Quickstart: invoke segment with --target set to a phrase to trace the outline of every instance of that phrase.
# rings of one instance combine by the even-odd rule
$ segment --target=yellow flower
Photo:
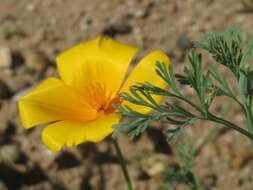
[[[162,88],[166,87],[165,82],[155,74],[155,64],[157,61],[165,63],[169,65],[170,61],[168,57],[161,51],[154,51],[141,60],[129,77],[125,81],[125,76],[132,59],[139,49],[135,47],[129,46],[105,37],[97,37],[96,39],[80,44],[64,52],[58,56],[56,61],[59,74],[61,79],[53,78],[48,78],[32,91],[25,95],[19,102],[19,107],[21,122],[25,128],[30,128],[41,124],[50,123],[43,129],[42,136],[42,140],[47,147],[53,151],[58,151],[63,146],[74,146],[87,141],[94,142],[100,141],[113,132],[112,126],[116,124],[120,121],[121,117],[115,113],[116,109],[112,108],[112,104],[125,104],[140,112],[145,113],[150,112],[149,108],[138,106],[121,100],[117,94],[129,91],[129,87],[133,85],[137,82],[143,82],[148,81]],[[161,101],[161,97],[154,97],[158,102]]]

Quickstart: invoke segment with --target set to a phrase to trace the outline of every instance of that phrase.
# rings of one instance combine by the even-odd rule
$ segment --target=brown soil
[[[19,122],[16,101],[25,91],[37,84],[46,77],[56,75],[54,60],[58,53],[78,43],[95,37],[102,34],[108,35],[122,42],[143,48],[143,54],[155,49],[162,49],[170,55],[177,70],[182,70],[185,62],[185,55],[190,46],[190,41],[198,38],[201,33],[211,30],[222,30],[232,24],[238,24],[248,32],[253,32],[253,13],[244,10],[243,6],[231,0],[114,0],[108,1],[96,0],[1,0],[0,13],[0,59],[0,64],[8,65],[0,68],[0,190],[101,190],[126,189],[121,171],[117,163],[117,158],[110,141],[106,140],[97,144],[86,143],[75,148],[69,148],[57,153],[50,153],[40,141],[40,127],[28,131],[23,129]],[[194,172],[204,184],[207,189],[218,190],[253,190],[253,161],[250,153],[248,140],[236,132],[229,130],[222,130],[214,141],[208,144],[196,158],[194,165]],[[127,136],[120,136],[120,143],[127,159],[131,177],[137,190],[157,190],[162,180],[156,175],[163,167],[163,163],[174,165],[179,163],[175,151],[174,144],[168,145],[164,140],[164,136],[155,124],[148,131],[132,142]],[[201,123],[188,130],[187,137],[191,137],[195,145],[199,145],[213,124],[207,123]],[[235,107],[226,118],[241,124],[245,123],[240,110]],[[7,28],[17,30],[5,37]],[[183,185],[175,189],[188,189]],[[152,161],[153,160],[162,160],[162,164]],[[186,91],[190,97],[192,91]]]

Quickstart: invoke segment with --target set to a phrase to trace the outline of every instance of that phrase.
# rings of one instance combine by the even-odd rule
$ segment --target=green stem
[[[174,97],[183,101],[190,105],[202,114],[204,114],[204,113],[201,108],[200,108],[196,105],[187,99],[182,96],[179,96],[175,94],[167,92],[168,96]]]
[[[242,106],[242,110],[243,110],[246,122],[247,128],[250,133],[253,133],[253,120],[252,109],[251,111],[252,107],[252,95],[248,96],[247,96],[242,93],[241,92]],[[251,151],[253,154],[253,139],[251,139]]]
[[[245,117],[247,125],[248,131],[252,133],[253,131],[253,118],[251,108],[251,104],[250,106],[246,106],[244,107]],[[251,150],[253,153],[253,141],[251,138]]]
[[[204,189],[201,183],[197,177],[195,176],[193,172],[190,172],[190,174],[192,178],[192,185],[193,185],[191,189],[196,190],[203,190]]]
[[[113,143],[118,157],[120,166],[121,166],[123,172],[127,187],[128,187],[128,190],[133,190],[132,184],[129,176],[125,161],[124,160],[120,147],[117,141],[117,139],[113,138],[112,139]]]
[[[218,123],[225,125],[228,127],[229,127],[239,132],[252,140],[253,140],[253,134],[250,132],[228,121],[218,117],[210,113],[208,115],[208,120]]]

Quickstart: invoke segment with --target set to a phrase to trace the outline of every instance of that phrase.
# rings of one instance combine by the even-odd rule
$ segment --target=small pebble
[[[110,37],[113,37],[119,34],[127,34],[131,33],[133,28],[132,27],[131,25],[125,22],[119,22],[108,26],[104,29],[103,34]]]
[[[186,36],[180,36],[177,41],[177,45],[180,49],[184,50],[184,51],[189,49],[192,48],[193,48],[193,43],[191,39],[190,39]]]
[[[5,80],[8,85],[8,86],[11,90],[13,93],[14,94],[23,90],[24,89],[29,87],[30,86],[31,86],[28,80],[28,76],[32,81],[33,78],[28,75],[18,75],[14,76],[10,78],[8,78]]]
[[[87,18],[85,18],[81,20],[80,25],[81,30],[87,30],[91,27],[92,23],[92,20]]]
[[[9,68],[11,66],[12,60],[11,52],[9,48],[4,46],[2,47],[0,47],[0,68]]]
[[[40,72],[44,70],[47,64],[47,60],[46,59],[41,53],[34,51],[29,50],[24,53],[25,61],[26,66],[31,69],[35,71]]]
[[[7,144],[9,145],[5,145],[1,147],[0,152],[0,159],[3,161],[8,162],[8,163],[17,161],[19,157],[20,153],[19,147],[15,144]]]
[[[137,10],[133,12],[134,17],[138,18],[142,18],[146,17],[149,13],[147,7],[142,8],[138,9]]]
[[[165,170],[167,161],[167,156],[166,156],[162,154],[153,154],[148,157],[144,158],[141,162],[141,166],[142,170],[150,176],[154,176],[158,175],[163,171]]]

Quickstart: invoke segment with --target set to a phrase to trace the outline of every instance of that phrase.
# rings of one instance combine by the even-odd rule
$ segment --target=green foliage
[[[193,49],[188,57],[189,64],[184,69],[182,73],[175,73],[172,64],[169,68],[163,63],[157,62],[156,74],[160,77],[167,83],[169,89],[162,89],[148,82],[136,84],[130,88],[130,94],[125,93],[121,94],[122,99],[131,103],[151,108],[153,112],[146,114],[139,113],[128,106],[114,105],[120,115],[128,117],[130,119],[115,126],[113,137],[116,137],[122,133],[126,133],[132,138],[144,132],[150,125],[154,121],[160,122],[161,126],[166,123],[166,128],[162,129],[167,136],[167,141],[172,142],[185,133],[186,129],[200,120],[210,121],[233,129],[250,139],[252,144],[252,152],[253,150],[253,116],[252,112],[253,90],[253,67],[246,63],[253,57],[253,37],[242,31],[240,27],[236,26],[232,26],[223,32],[209,32],[203,35],[199,41],[195,42],[195,47],[205,50],[211,55],[217,64],[213,64],[210,68],[205,71],[202,67],[204,61],[200,53]],[[207,142],[214,139],[214,137],[217,133],[217,127],[216,125],[195,151],[191,143],[187,145],[180,145],[177,147],[178,153],[181,163],[177,168],[169,167],[161,175],[165,182],[159,190],[166,190],[175,187],[175,185],[184,183],[192,190],[202,190],[204,188],[192,171],[193,162],[194,156],[198,154]],[[230,103],[238,103],[244,115],[247,124],[248,130],[238,126],[230,121],[223,119],[224,115],[223,113],[218,116],[210,112],[211,108],[215,101],[220,96],[228,98]],[[230,83],[224,74],[220,73],[216,67],[220,65],[229,70],[234,78],[233,82],[237,89],[235,90],[231,88]],[[182,87],[193,89],[195,100],[189,99],[182,91]],[[153,95],[165,97],[164,103],[160,105],[153,99]],[[246,43],[242,42],[243,37],[247,37]]]
[[[211,53],[211,54],[216,61],[230,69],[233,72],[237,79],[239,79],[240,65],[242,61],[243,56],[242,52],[242,48],[240,37],[242,30],[236,25],[234,25],[226,30],[224,33],[210,32],[206,34],[205,33],[199,41],[195,42],[195,46],[206,50]]]
[[[238,84],[238,92],[234,92],[230,87],[225,76],[221,73],[217,71],[217,65],[204,72],[202,68],[203,62],[201,54],[194,49],[188,57],[189,62],[189,66],[185,67],[182,73],[178,74],[174,73],[173,64],[169,67],[162,63],[158,62],[156,72],[169,86],[169,90],[162,89],[148,82],[136,84],[130,88],[131,94],[123,93],[121,95],[124,100],[135,104],[151,108],[155,111],[147,114],[139,113],[127,106],[114,105],[120,115],[129,117],[130,121],[120,123],[113,127],[116,129],[113,135],[115,137],[122,133],[127,133],[132,138],[145,131],[152,122],[156,120],[163,124],[169,124],[169,128],[162,131],[168,135],[167,140],[170,142],[175,140],[184,133],[185,129],[199,120],[206,120],[221,124],[236,130],[253,140],[253,134],[234,124],[217,116],[210,112],[210,108],[215,100],[217,96],[225,96],[238,103],[248,119],[251,114],[248,107],[251,106],[253,90],[252,79],[253,73],[251,68],[244,63],[252,57],[253,41],[251,37],[248,43],[242,43],[241,36],[245,33],[237,26],[232,26],[222,33],[216,32],[209,32],[203,35],[200,40],[195,43],[195,46],[208,51],[217,63],[224,66],[232,72]],[[178,82],[187,87],[193,89],[198,102],[191,100],[183,94],[179,87]],[[167,97],[165,102],[160,106],[152,97],[155,95]],[[248,122],[252,128],[253,117],[251,121]],[[240,94],[240,99],[238,99],[237,94]],[[175,98],[178,101],[170,101]]]
[[[244,50],[243,51],[243,56],[241,62],[242,65],[248,61],[253,57],[253,35],[247,34],[247,43],[244,45],[246,46]]]
[[[4,29],[4,30],[0,32],[0,38],[9,39],[13,37],[13,36],[20,35],[22,34],[21,30],[18,29],[14,27],[7,27],[5,28]]]
[[[253,83],[250,81],[253,81],[253,71],[251,69],[247,68],[247,69],[241,71],[241,82],[240,84],[242,85],[239,85],[240,91],[244,96],[251,96],[253,91]]]
[[[177,146],[177,154],[181,162],[181,163],[177,168],[169,166],[166,170],[162,172],[160,176],[164,181],[164,183],[160,186],[159,190],[169,190],[173,188],[178,184],[186,184],[189,188],[191,190],[203,190],[204,188],[192,171],[193,163],[195,152],[194,148],[192,143],[188,142],[187,144],[181,143]]]
[[[157,62],[156,74],[160,77],[167,83],[169,89],[162,89],[148,82],[136,84],[130,88],[130,94],[125,93],[121,94],[122,99],[131,103],[151,108],[155,111],[147,114],[140,113],[127,106],[114,105],[119,114],[130,119],[115,126],[115,130],[112,137],[116,137],[122,133],[126,133],[132,138],[140,134],[146,130],[153,121],[160,122],[161,126],[166,123],[166,128],[161,129],[167,136],[167,141],[172,142],[185,133],[186,129],[200,120],[210,121],[214,123],[228,127],[237,131],[251,140],[252,148],[253,153],[253,116],[252,112],[253,90],[253,67],[246,63],[253,57],[253,37],[242,31],[240,27],[236,26],[232,26],[223,32],[209,32],[203,35],[199,41],[195,42],[195,47],[202,49],[208,52],[215,62],[206,72],[202,67],[204,61],[201,54],[194,48],[188,57],[189,63],[184,69],[182,73],[175,73],[172,64],[169,68],[163,63]],[[194,155],[198,154],[205,144],[214,138],[217,133],[217,126],[216,125],[195,152],[192,146],[181,145],[177,148],[181,163],[178,168],[170,167],[160,175],[166,182],[161,186],[161,190],[165,190],[173,188],[176,184],[186,183],[190,189],[199,190],[204,188],[192,172]],[[240,107],[247,123],[248,130],[238,126],[230,121],[223,119],[224,115],[218,116],[211,112],[211,108],[215,101],[220,96],[228,98],[230,103],[237,103]],[[232,89],[226,76],[218,71],[217,66],[223,66],[232,73],[234,86],[237,86],[236,90]],[[189,99],[182,91],[182,87],[193,89],[195,100]],[[153,95],[165,97],[164,103],[160,105],[153,99]],[[247,37],[246,43],[242,42],[243,37]]]

